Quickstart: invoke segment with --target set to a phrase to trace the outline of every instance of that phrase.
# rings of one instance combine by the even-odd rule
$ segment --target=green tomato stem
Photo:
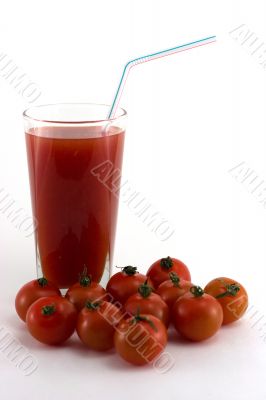
[[[38,281],[37,279],[39,286],[44,287],[48,284],[48,280],[44,277],[41,277],[43,278],[39,278]]]
[[[145,298],[149,297],[153,290],[151,286],[148,284],[148,280],[146,280],[145,283],[141,284],[138,289],[138,293],[144,298]]]
[[[49,316],[55,313],[56,309],[55,305],[53,304],[49,305],[47,305],[42,307],[42,315],[47,316]]]
[[[225,292],[221,293],[216,296],[216,299],[222,298],[227,296],[231,296],[235,297],[239,291],[240,290],[240,286],[238,284],[234,283],[232,284],[228,284],[224,286],[225,290]]]
[[[193,295],[195,297],[199,297],[203,296],[204,292],[204,290],[199,286],[192,286],[190,289],[190,291]]]

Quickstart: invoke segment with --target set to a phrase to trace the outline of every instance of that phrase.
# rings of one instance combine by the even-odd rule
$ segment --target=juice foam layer
[[[124,132],[121,128],[113,126],[108,126],[108,124],[104,126],[78,126],[73,124],[73,126],[55,126],[31,128],[26,133],[33,136],[48,138],[61,139],[83,139],[94,138],[115,135]]]

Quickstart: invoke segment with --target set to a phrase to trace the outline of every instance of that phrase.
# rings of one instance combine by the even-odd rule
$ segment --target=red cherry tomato
[[[72,303],[76,306],[77,310],[80,311],[85,305],[88,300],[92,302],[97,300],[101,298],[106,294],[106,290],[98,283],[92,281],[90,276],[87,276],[85,272],[81,277],[80,281],[70,287],[66,293],[65,297]]]
[[[23,286],[18,292],[16,296],[15,303],[15,307],[18,315],[24,322],[26,319],[26,314],[30,305],[38,299],[44,297],[51,296],[55,296],[57,295],[61,297],[61,293],[58,287],[43,277],[39,279],[30,281]]]
[[[29,308],[26,317],[26,321],[29,332],[34,338],[43,343],[51,345],[59,344],[67,340],[73,333],[75,329],[77,317],[77,311],[74,305],[64,298],[57,296],[52,296],[50,297],[43,297],[34,302]]]
[[[128,298],[130,296],[138,291],[139,286],[147,280],[146,276],[138,272],[136,267],[126,266],[119,272],[113,275],[110,279],[107,285],[106,290],[114,299],[116,301],[120,303],[120,304],[124,304]],[[149,284],[152,285],[151,281],[149,279]]]
[[[167,343],[167,331],[162,321],[152,315],[137,314],[131,318],[121,321],[116,330],[114,337],[115,346],[118,353],[124,360],[134,365],[144,365],[152,362],[164,349]]]
[[[104,301],[96,302],[88,302],[84,308],[80,312],[78,317],[76,330],[81,341],[88,347],[98,351],[105,351],[111,349],[114,345],[114,339],[115,327],[123,317],[122,313],[114,304]]]
[[[138,292],[130,296],[124,305],[125,311],[132,315],[136,315],[137,313],[144,314],[149,314],[153,315],[159,319],[167,326],[169,325],[169,309],[167,305],[163,300],[158,294],[152,292],[152,287],[145,283],[139,286]]]
[[[186,281],[178,277],[176,273],[171,271],[169,275],[170,279],[161,283],[157,289],[156,292],[165,302],[168,306],[170,311],[172,307],[176,300],[187,292],[188,292],[191,287],[194,286],[190,281]]]
[[[181,278],[188,281],[191,281],[191,276],[189,271],[186,265],[181,261],[177,259],[169,257],[158,260],[150,266],[146,275],[150,278],[156,289],[163,281],[169,280],[169,272],[174,272]]]
[[[204,290],[207,293],[216,298],[222,307],[223,311],[223,325],[231,323],[241,318],[247,309],[248,305],[248,296],[246,291],[244,287],[239,283],[233,279],[224,277],[220,277],[213,280],[207,284]]]
[[[176,301],[172,309],[172,321],[177,331],[184,337],[193,341],[201,341],[211,337],[218,331],[222,324],[223,318],[223,311],[221,306],[215,298],[207,294],[198,286],[193,286],[190,290]]]

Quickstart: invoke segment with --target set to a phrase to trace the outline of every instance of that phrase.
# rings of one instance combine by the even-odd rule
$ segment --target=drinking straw
[[[211,36],[205,38],[171,48],[140,57],[139,57],[128,62],[125,66],[121,77],[119,83],[113,102],[108,115],[108,119],[112,118],[114,117],[125,85],[130,69],[136,65],[146,62],[151,61],[155,59],[171,55],[180,52],[212,43],[216,41],[216,36]]]

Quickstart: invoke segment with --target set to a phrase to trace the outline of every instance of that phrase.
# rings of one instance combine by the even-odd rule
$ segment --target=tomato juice
[[[98,126],[73,126],[53,126],[33,128],[26,131],[26,140],[33,214],[37,222],[35,236],[37,249],[37,256],[41,265],[43,275],[61,288],[67,288],[77,281],[85,266],[92,279],[99,282],[102,277],[106,263],[112,260],[118,207],[118,196],[113,194],[97,177],[92,174],[91,170],[107,160],[111,162],[115,170],[121,170],[123,153],[124,137],[124,131],[120,128],[113,126],[108,134],[104,134],[102,128]],[[120,178],[114,175],[116,187]]]

